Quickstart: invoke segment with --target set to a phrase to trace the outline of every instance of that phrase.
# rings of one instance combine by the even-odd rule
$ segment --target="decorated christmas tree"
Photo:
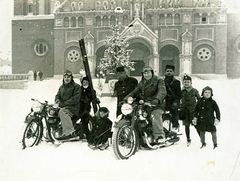
[[[104,57],[100,59],[100,62],[98,66],[97,65],[98,74],[100,74],[96,76],[104,77],[108,74],[113,73],[115,73],[116,67],[123,66],[124,66],[127,71],[133,71],[134,67],[133,62],[130,61],[130,57],[132,50],[128,49],[129,44],[126,40],[126,37],[122,37],[120,33],[123,28],[122,28],[121,24],[118,24],[112,27],[112,29],[113,35],[108,37],[107,36],[106,45],[106,49],[104,53]]]

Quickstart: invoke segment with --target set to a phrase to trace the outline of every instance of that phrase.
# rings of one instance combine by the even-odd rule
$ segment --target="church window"
[[[153,19],[151,14],[147,14],[146,19],[146,25],[152,25],[153,23]]]
[[[174,19],[174,23],[175,25],[179,25],[180,23],[180,14],[175,14]]]
[[[211,57],[211,50],[207,48],[200,48],[197,53],[197,56],[200,60],[205,61],[209,60]]]
[[[207,24],[207,14],[205,12],[202,16],[202,20],[201,18],[202,21],[202,24]]]
[[[79,50],[75,49],[77,48],[73,48],[69,50],[67,54],[67,59],[71,62],[78,62],[76,61],[80,60],[80,54]]]
[[[83,17],[78,17],[78,27],[83,27],[84,26],[84,22]]]
[[[102,17],[98,16],[96,18],[96,26],[99,26],[97,27],[101,26],[101,18]]]
[[[110,25],[115,25],[116,23],[116,17],[115,16],[111,16],[110,19]]]
[[[172,14],[168,14],[166,20],[166,24],[168,25],[172,25],[173,23],[173,19]]]
[[[108,26],[108,18],[109,17],[105,16],[103,18],[103,26]]]
[[[64,27],[69,27],[69,19],[70,18],[66,17],[64,19]]]
[[[160,14],[159,17],[159,25],[165,25],[165,18],[164,14]]]
[[[47,42],[43,41],[37,41],[39,42],[35,43],[34,48],[34,53],[35,51],[36,55],[41,56],[47,55],[45,54],[47,53],[49,48],[48,49],[48,45]]]
[[[76,27],[76,17],[71,17],[71,27]]]
[[[194,16],[194,24],[200,24],[200,15],[197,13],[195,13]]]

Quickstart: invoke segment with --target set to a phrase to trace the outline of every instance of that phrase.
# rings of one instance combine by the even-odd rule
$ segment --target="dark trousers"
[[[216,145],[217,143],[217,138],[216,131],[212,132],[211,132],[213,144]],[[202,144],[205,144],[205,131],[200,131],[200,136]]]
[[[170,109],[170,113],[172,116],[171,123],[172,121],[172,127],[174,128],[178,128],[179,126],[179,114],[178,109]]]
[[[190,140],[190,125],[185,125],[185,131],[187,139],[188,140]],[[197,127],[198,126],[194,126],[199,136],[200,136],[200,132]]]

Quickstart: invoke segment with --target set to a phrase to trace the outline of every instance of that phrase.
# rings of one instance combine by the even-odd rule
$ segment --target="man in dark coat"
[[[143,100],[146,102],[151,102],[152,105],[155,105],[154,109],[151,114],[152,114],[152,125],[153,131],[154,143],[158,144],[162,144],[165,143],[165,132],[164,134],[162,115],[164,113],[163,108],[164,110],[164,101],[166,94],[166,88],[163,79],[159,78],[158,77],[154,75],[154,71],[153,70],[150,66],[147,66],[143,68],[142,75],[142,79],[139,83],[137,87],[128,95],[124,98],[126,101],[129,96],[135,98],[139,96],[139,100]]]
[[[59,105],[60,109],[59,114],[60,120],[61,118],[62,128],[63,130],[62,135],[59,136],[59,139],[66,139],[72,137],[75,130],[71,118],[74,116],[78,117],[79,115],[79,111],[80,107],[79,103],[80,97],[80,85],[74,82],[72,72],[68,70],[67,69],[64,73],[63,78],[63,82],[61,86],[59,88],[57,93],[55,97],[55,103]]]
[[[169,111],[172,116],[172,121],[171,119],[173,130],[176,131],[177,131],[179,127],[179,121],[178,123],[179,118],[179,114],[178,111],[180,104],[180,99],[182,98],[181,87],[180,81],[178,80],[174,77],[174,73],[175,67],[171,65],[166,65],[165,72],[165,77],[164,81],[166,86],[167,93],[166,100],[166,110]]]
[[[125,69],[122,65],[121,67],[117,67],[116,70],[118,76],[118,80],[115,84],[113,96],[117,96],[117,109],[116,116],[119,116],[121,113],[121,107],[120,102],[122,102],[124,98],[125,97],[137,87],[138,83],[137,79],[133,78],[134,77],[129,77],[126,73]]]
[[[88,77],[83,77],[81,81],[81,87],[80,104],[80,116],[83,128],[83,132],[87,138],[90,132],[88,127],[89,119],[89,114],[91,110],[91,103],[94,101],[96,101],[96,103],[100,103],[99,99],[96,96],[96,92],[94,89],[94,95],[92,95],[91,89],[89,85],[89,81]]]

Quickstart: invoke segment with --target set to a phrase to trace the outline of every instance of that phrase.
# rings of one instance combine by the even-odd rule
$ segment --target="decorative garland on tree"
[[[97,67],[97,77],[104,77],[108,74],[113,73],[115,73],[116,68],[120,66],[124,66],[127,71],[133,71],[134,69],[134,63],[130,61],[130,56],[133,50],[127,49],[129,45],[127,41],[126,42],[126,37],[121,37],[120,32],[122,28],[121,24],[116,24],[118,25],[112,26],[113,35],[108,37],[106,41],[105,40],[106,45],[106,49],[104,52],[104,57],[100,59],[100,63]]]

